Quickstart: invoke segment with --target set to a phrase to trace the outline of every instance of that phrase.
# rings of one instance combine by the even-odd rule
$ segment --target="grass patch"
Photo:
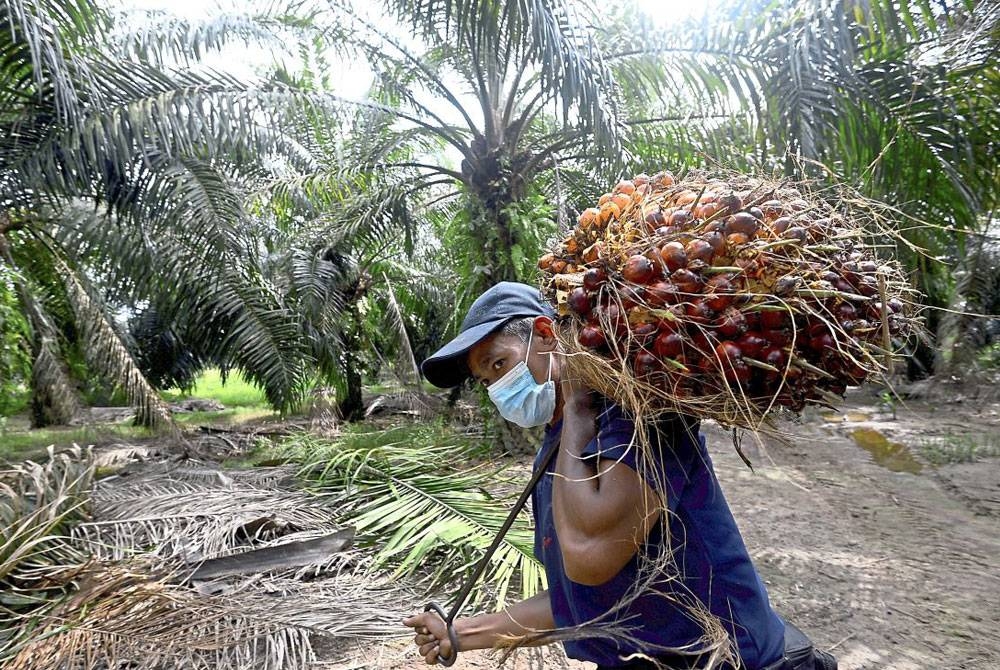
[[[923,458],[933,465],[940,465],[968,463],[987,458],[1000,457],[1000,437],[993,435],[986,435],[976,436],[968,434],[956,434],[938,437],[926,438],[917,444],[917,450]]]
[[[154,436],[153,432],[147,428],[123,423],[80,426],[76,427],[58,427],[17,431],[8,431],[0,432],[0,460],[21,460],[32,457],[36,452],[40,453],[50,446],[57,448],[69,447],[74,444],[87,445],[116,439],[131,440],[148,438]]]
[[[176,422],[182,425],[201,425],[206,424],[224,426],[239,424],[247,421],[274,418],[279,416],[268,407],[247,406],[249,407],[233,407],[218,411],[200,411],[181,413],[177,413],[173,415]]]
[[[185,393],[176,388],[167,390],[161,394],[167,402],[176,402],[190,398],[200,398],[217,400],[228,408],[241,407],[270,407],[263,391],[245,380],[240,373],[236,372],[229,374],[224,382],[219,369],[210,369],[203,372],[198,378],[190,393]]]

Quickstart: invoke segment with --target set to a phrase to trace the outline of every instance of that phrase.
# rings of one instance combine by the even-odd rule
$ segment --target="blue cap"
[[[487,290],[473,303],[461,325],[459,334],[422,363],[421,368],[423,374],[430,383],[441,388],[447,388],[459,385],[470,375],[466,359],[469,350],[486,337],[514,318],[541,316],[555,317],[555,310],[542,296],[537,288],[520,283],[500,282]]]

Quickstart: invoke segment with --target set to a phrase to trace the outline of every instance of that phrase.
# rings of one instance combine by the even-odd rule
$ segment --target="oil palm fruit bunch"
[[[896,261],[878,258],[867,242],[874,238],[864,208],[806,197],[794,186],[740,176],[717,179],[694,173],[679,181],[667,171],[622,181],[581,214],[572,231],[539,260],[544,290],[563,317],[562,335],[570,364],[582,381],[635,411],[678,411],[735,426],[757,428],[768,411],[777,406],[800,412],[810,402],[826,404],[889,366],[892,346],[916,330],[908,282]]]

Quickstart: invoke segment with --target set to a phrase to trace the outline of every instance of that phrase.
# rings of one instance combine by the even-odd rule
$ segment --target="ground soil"
[[[738,457],[728,434],[715,426],[704,427],[719,478],[776,609],[812,637],[818,646],[835,653],[843,670],[886,668],[895,670],[944,669],[983,670],[1000,667],[1000,458],[996,457],[1000,436],[1000,403],[943,393],[932,399],[913,400],[896,409],[896,416],[871,393],[854,395],[839,411],[810,412],[800,422],[782,424],[788,443],[769,438],[760,449],[747,440],[744,449],[756,464],[752,473]],[[368,662],[396,668],[419,668],[401,642],[382,647]],[[455,668],[497,667],[494,659],[472,652],[462,655]],[[925,455],[937,461],[962,458],[955,446],[973,445],[974,462],[932,465]],[[861,448],[852,436],[860,429],[859,437],[885,436],[884,443]],[[522,658],[517,667],[540,667],[537,659]],[[541,662],[546,667],[560,665],[554,655]],[[594,666],[572,663],[577,669]]]
[[[837,654],[842,669],[943,670],[1000,669],[1000,400],[954,389],[934,388],[894,409],[881,403],[876,392],[856,393],[837,411],[811,411],[798,421],[779,424],[785,439],[743,440],[743,449],[755,464],[752,472],[740,459],[727,432],[709,423],[704,426],[716,471],[776,609],[812,637],[818,646]],[[387,631],[385,644],[339,642],[331,649],[319,649],[323,668],[375,668],[412,669],[423,667],[400,627]],[[515,657],[504,666],[521,669],[545,667],[593,668],[590,664],[566,661],[552,648]],[[476,670],[497,667],[497,658],[481,652],[464,652],[454,668]],[[517,458],[526,480],[530,457]]]

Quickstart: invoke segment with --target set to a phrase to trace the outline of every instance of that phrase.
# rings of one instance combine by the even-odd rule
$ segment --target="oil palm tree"
[[[145,423],[170,423],[168,412],[136,364],[111,308],[152,305],[170,322],[180,324],[201,350],[243,372],[266,391],[269,401],[280,410],[294,406],[305,389],[308,348],[291,312],[279,299],[261,270],[259,241],[243,203],[241,185],[266,153],[297,161],[294,142],[280,132],[283,115],[292,113],[281,90],[257,88],[226,75],[166,64],[231,39],[246,39],[253,33],[219,31],[218,25],[186,26],[165,23],[163,33],[117,31],[109,16],[89,0],[28,2],[7,0],[0,7],[0,50],[6,64],[0,83],[0,263],[7,267],[30,328],[34,416],[36,423],[65,423],[78,412],[80,401],[67,356],[75,344],[85,355],[86,367],[122,387]]]

